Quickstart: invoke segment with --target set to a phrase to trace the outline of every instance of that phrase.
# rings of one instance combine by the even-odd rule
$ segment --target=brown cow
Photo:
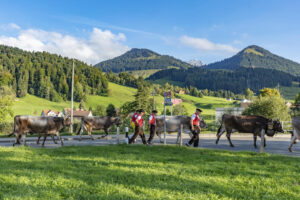
[[[232,132],[249,133],[253,133],[254,135],[254,147],[257,148],[256,142],[257,138],[257,136],[261,137],[261,131],[264,130],[267,136],[274,136],[275,132],[284,132],[282,128],[281,124],[279,120],[274,120],[265,118],[261,116],[236,116],[225,114],[222,117],[222,122],[220,127],[218,130],[216,144],[218,144],[218,142],[221,136],[225,131],[227,132],[226,136],[228,140],[231,147],[235,147],[234,146],[231,141],[230,137]],[[266,140],[264,140],[264,146],[266,146]]]
[[[121,123],[121,121],[119,117],[101,116],[93,116],[91,117],[83,117],[81,122],[81,126],[77,133],[77,135],[80,134],[80,141],[84,129],[87,130],[88,134],[91,138],[93,141],[94,139],[94,137],[92,135],[92,130],[97,130],[104,129],[105,135],[101,137],[105,137],[108,135],[108,131],[110,127],[114,124],[116,124],[118,127]]]
[[[47,137],[47,135],[54,135],[54,134],[61,140],[61,144],[63,147],[63,142],[59,134],[59,131],[64,127],[70,125],[70,121],[69,117],[60,117],[40,116],[29,116],[19,115],[14,117],[14,130],[13,134],[15,134],[16,138],[16,142],[12,145],[20,144],[20,139],[23,134],[24,136],[24,145],[26,145],[26,134],[29,133],[38,133],[39,137],[37,142],[38,144],[42,133],[44,134],[44,140],[42,144],[44,146],[45,141]]]

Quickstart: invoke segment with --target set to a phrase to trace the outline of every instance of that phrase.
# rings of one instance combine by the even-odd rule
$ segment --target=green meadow
[[[60,111],[64,110],[62,108],[70,107],[71,103],[69,101],[65,102],[52,102],[29,94],[22,98],[20,98],[14,102],[13,110],[15,115],[40,115],[43,109],[54,109]],[[98,105],[108,106],[109,104],[113,104],[117,107],[119,107],[126,102],[134,100],[136,92],[136,88],[127,87],[112,83],[109,84],[110,95],[106,97],[100,96],[91,95],[87,96],[87,100],[85,104],[87,110],[90,107],[94,108]],[[223,98],[205,96],[202,98],[195,97],[187,95],[179,95],[183,101],[183,105],[186,107],[189,114],[193,113],[197,107],[199,107],[204,110],[203,115],[208,119],[206,120],[211,120],[211,117],[215,115],[215,107],[226,107],[233,106],[233,103]],[[163,96],[155,96],[156,107],[159,111],[159,114],[163,112]],[[75,107],[79,106],[79,102],[75,102]],[[150,95],[149,93],[149,98],[153,98]]]
[[[92,146],[66,147],[51,149],[23,147],[14,148],[0,147],[1,160],[0,165],[0,199],[20,199],[24,200],[41,199],[104,199],[108,200],[127,199],[180,199],[252,199],[275,200],[300,199],[300,159],[278,155],[262,154],[251,152],[236,152],[200,149],[172,146],[115,145],[117,146]]]

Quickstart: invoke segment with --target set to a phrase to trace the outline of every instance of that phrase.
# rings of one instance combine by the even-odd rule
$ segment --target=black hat
[[[202,110],[198,108],[197,107],[196,111],[202,112]]]
[[[142,109],[139,110],[140,113],[144,113],[144,110]]]
[[[157,113],[157,110],[153,110],[152,113]]]

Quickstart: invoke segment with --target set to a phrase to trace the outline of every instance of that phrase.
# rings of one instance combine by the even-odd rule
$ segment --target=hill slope
[[[25,96],[27,93],[53,101],[69,100],[70,96],[72,67],[73,60],[62,56],[45,52],[33,52],[25,51],[20,49],[2,45],[0,47],[0,86],[7,85],[14,89],[16,96],[21,97]],[[74,59],[75,69],[75,78],[74,97],[77,102],[84,98],[85,93],[89,94],[100,95],[106,94],[108,89],[107,86],[108,82],[104,76],[101,70],[88,65],[78,60]],[[1,81],[6,76],[7,81]]]
[[[105,61],[99,63],[94,66],[101,69],[106,72],[111,70],[116,73],[124,71],[143,70],[157,69],[178,68],[188,68],[192,66],[187,63],[173,57],[166,55],[161,55],[157,53],[147,49],[140,49],[134,48],[122,55],[112,59]]]
[[[205,66],[205,68],[210,69],[228,69],[233,70],[241,67],[252,68],[260,68],[273,69],[299,76],[300,74],[300,64],[285,58],[276,55],[261,47],[254,45],[247,47],[235,55],[229,58],[222,61],[210,64]]]
[[[238,94],[244,93],[244,91],[248,88],[256,92],[265,87],[270,87],[272,88],[278,85],[288,87],[292,86],[293,81],[299,81],[300,78],[291,75],[287,73],[275,70],[259,68],[255,69],[243,67],[233,71],[227,70],[211,70],[194,67],[196,68],[182,69],[173,69],[163,70],[152,75],[147,79],[154,83],[167,82],[184,87],[193,86],[199,89],[206,89],[215,91],[218,90],[228,90]]]
[[[14,102],[13,110],[15,115],[40,115],[43,109],[54,109],[60,111],[66,107],[70,107],[70,101],[62,102],[53,102],[31,95],[27,94],[26,96]],[[134,96],[136,93],[136,89],[129,87],[123,86],[109,82],[110,94],[112,94],[108,97],[98,96],[91,95],[87,96],[86,108],[88,109],[90,107],[94,108],[98,105],[103,105],[105,107],[111,103],[115,105],[115,107],[120,107],[123,103],[134,100]],[[180,95],[180,97],[183,101],[183,104],[186,108],[189,114],[193,113],[197,107],[203,108],[203,116],[210,121],[215,114],[215,107],[226,107],[233,106],[232,102],[225,100],[227,99],[221,98],[204,96],[203,98],[194,97],[187,95]],[[163,110],[163,96],[155,96],[156,107],[160,114]],[[78,108],[78,103],[75,102],[75,107]]]

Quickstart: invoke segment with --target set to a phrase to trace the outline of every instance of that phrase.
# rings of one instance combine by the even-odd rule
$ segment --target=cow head
[[[280,122],[278,118],[277,120],[274,120],[273,123],[273,128],[275,132],[279,132],[284,133],[284,131]]]
[[[111,122],[117,125],[118,126],[120,126],[122,123],[120,117],[111,117]]]
[[[269,136],[275,136],[273,135],[277,132],[285,133],[284,132],[282,128],[282,126],[279,120],[275,120],[269,119],[267,126],[266,134]]]
[[[70,126],[71,124],[71,117],[68,115],[67,115],[63,117],[63,125],[66,126]]]
[[[206,129],[207,127],[206,123],[205,123],[204,119],[201,119],[200,122],[200,127]]]

